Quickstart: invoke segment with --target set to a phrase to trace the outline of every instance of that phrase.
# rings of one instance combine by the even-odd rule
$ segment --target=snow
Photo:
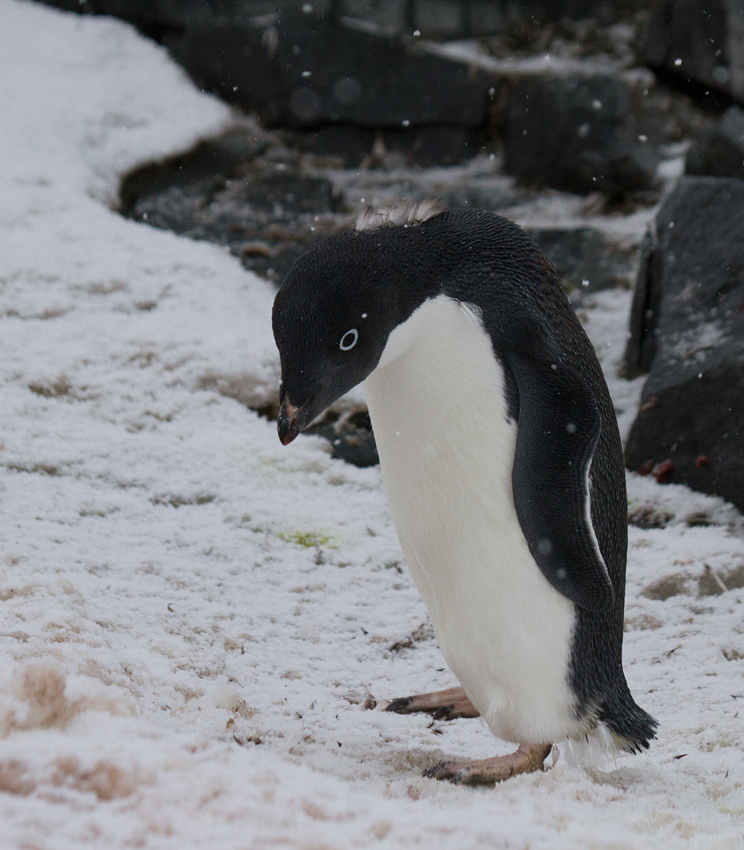
[[[443,43],[427,43],[424,49],[436,55],[444,56],[496,74],[533,75],[548,72],[555,75],[567,75],[574,74],[587,76],[624,70],[624,63],[606,56],[579,59],[546,53],[539,56],[498,58],[488,55],[478,41],[462,40]],[[631,76],[642,80],[648,73],[643,74],[634,69]]]
[[[476,720],[440,723],[365,709],[363,704],[452,684],[404,565],[376,469],[360,470],[330,458],[326,443],[307,436],[282,449],[273,424],[201,384],[206,375],[243,376],[260,390],[277,381],[277,359],[270,333],[271,289],[222,250],[122,219],[115,211],[118,180],[129,168],[186,148],[235,120],[225,106],[198,92],[162,50],[112,19],[78,17],[16,0],[0,0],[0,241],[0,320],[2,330],[0,448],[0,848],[13,848],[391,848],[736,848],[744,846],[744,589],[698,596],[699,580],[707,568],[723,578],[744,562],[744,527],[740,514],[720,500],[630,475],[631,508],[664,513],[665,528],[631,528],[625,666],[635,697],[660,720],[659,739],[648,752],[589,772],[561,757],[553,770],[514,779],[493,789],[470,790],[420,777],[441,756],[476,758],[508,751]],[[617,379],[630,293],[610,291],[586,299],[581,309],[605,365],[626,431],[641,388]],[[640,595],[644,587],[671,574],[683,575],[685,591],[662,601]],[[706,514],[708,526],[687,523],[692,515]]]

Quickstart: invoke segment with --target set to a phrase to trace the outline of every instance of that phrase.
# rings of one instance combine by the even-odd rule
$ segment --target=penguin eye
[[[343,351],[347,351],[354,347],[357,343],[359,334],[357,329],[349,329],[342,337],[339,343],[339,348]]]

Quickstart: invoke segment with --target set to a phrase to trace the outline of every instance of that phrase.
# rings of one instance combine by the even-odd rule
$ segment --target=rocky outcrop
[[[500,0],[388,0],[372,3],[367,0],[313,0],[312,4],[303,0],[41,0],[47,4],[70,11],[117,16],[153,32],[183,27],[196,18],[207,19],[223,16],[253,18],[283,12],[299,11],[309,6],[315,14],[324,15],[336,20],[346,17],[357,20],[391,34],[411,34],[417,30],[425,36],[457,38],[508,33],[527,27],[539,28],[561,20],[599,19],[603,24],[613,23],[634,9],[642,7],[643,0]]]
[[[327,177],[307,173],[298,167],[299,154],[283,145],[277,136],[263,131],[252,122],[246,122],[245,126],[202,144],[190,153],[160,164],[145,168],[129,176],[123,183],[121,212],[128,217],[196,239],[208,240],[228,247],[246,266],[278,283],[298,256],[320,238],[331,234],[348,222],[342,198]]]
[[[486,147],[493,151],[504,140],[506,170],[526,184],[581,193],[601,192],[614,201],[651,189],[659,154],[646,129],[639,129],[626,78],[619,69],[628,62],[628,32],[621,39],[611,26],[601,38],[596,32],[599,25],[622,19],[641,0],[557,0],[497,0],[396,0],[382,5],[353,0],[185,0],[181,3],[170,0],[57,0],[61,7],[124,18],[164,44],[200,86],[258,116],[266,127],[294,129],[298,148],[318,155],[340,157],[346,167],[356,167],[383,152],[399,154],[419,166],[450,165],[467,161]],[[426,34],[455,38],[467,31],[475,34],[502,33],[502,41],[538,52],[546,35],[565,47],[563,35],[584,33],[582,49],[617,49],[620,42],[626,45],[603,72],[564,74],[565,66],[520,68],[518,63],[479,63],[477,50],[439,51],[418,37]],[[582,27],[569,22],[592,17]]]
[[[630,134],[626,127],[630,118],[631,95],[628,85],[615,74],[595,73],[589,74],[536,75],[519,80],[509,88],[506,110],[506,129],[504,143],[504,168],[528,185],[547,187],[578,193],[602,192],[615,199],[633,191],[650,190],[653,185],[658,158],[649,147]]]
[[[744,110],[734,105],[729,108],[715,125],[705,130],[693,143],[686,157],[685,171],[689,175],[744,178]]]
[[[682,84],[686,83],[698,88],[701,95],[714,91],[744,103],[744,5],[738,0],[661,0],[654,9],[644,36],[640,54],[641,60],[653,69],[675,78]]]
[[[650,372],[642,393],[640,412],[631,429],[626,450],[626,464],[630,469],[654,473],[658,480],[687,484],[695,489],[724,497],[744,509],[744,216],[744,180],[688,177],[683,178],[658,213],[654,240],[648,244],[636,294],[626,368],[631,374],[650,365]]]
[[[134,172],[122,183],[121,210],[128,217],[193,238],[216,242],[229,248],[248,268],[279,283],[295,259],[318,239],[352,225],[355,212],[368,203],[379,205],[405,198],[416,203],[435,196],[449,208],[472,207],[496,212],[515,211],[534,196],[484,164],[453,170],[438,170],[431,175],[423,170],[403,169],[393,173],[384,169],[348,170],[322,166],[284,144],[285,135],[262,130],[254,122],[246,121],[244,126],[201,144],[190,153]],[[525,226],[554,265],[567,291],[581,293],[630,284],[635,274],[637,241],[588,224]]]
[[[283,14],[272,20],[242,19],[217,19],[190,22],[182,37],[170,40],[170,51],[199,83],[229,100],[258,113],[267,125],[305,128],[328,124],[349,124],[362,127],[395,128],[446,125],[474,129],[484,126],[489,84],[482,74],[474,73],[464,64],[422,52],[399,39],[382,37],[339,23],[328,17],[301,13]]]
[[[525,227],[528,234],[535,240],[554,266],[559,278],[570,295],[588,293],[610,288],[631,286],[636,267],[638,246],[636,241],[612,236],[598,228],[588,226],[568,227]]]

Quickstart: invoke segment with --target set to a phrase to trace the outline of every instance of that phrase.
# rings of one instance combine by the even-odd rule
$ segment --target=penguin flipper
[[[586,380],[573,369],[564,365],[540,362],[517,355],[506,356],[516,383],[519,397],[519,413],[512,481],[516,512],[531,553],[543,574],[558,591],[581,608],[597,612],[608,611],[614,604],[613,587],[597,541],[591,518],[590,470],[595,447],[601,431],[601,417],[593,393]]]

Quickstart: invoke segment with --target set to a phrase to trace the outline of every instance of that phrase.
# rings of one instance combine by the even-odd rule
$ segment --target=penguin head
[[[354,231],[338,234],[315,245],[294,263],[275,298],[272,325],[281,361],[280,411],[278,421],[278,434],[284,446],[328,406],[367,377],[378,365],[391,335],[437,288],[437,275],[431,264],[431,244],[424,239],[425,224],[447,212],[440,202],[432,199],[413,204],[403,202],[375,210],[368,206],[360,213]],[[385,352],[386,363],[403,349],[398,339],[395,354]]]
[[[394,284],[379,265],[379,251],[372,250],[359,233],[345,233],[319,243],[297,260],[290,270],[275,298],[272,320],[273,330],[281,361],[280,409],[278,427],[280,440],[285,445],[292,441],[300,431],[333,402],[367,377],[377,366],[391,331],[396,324],[396,299],[393,294]]]

